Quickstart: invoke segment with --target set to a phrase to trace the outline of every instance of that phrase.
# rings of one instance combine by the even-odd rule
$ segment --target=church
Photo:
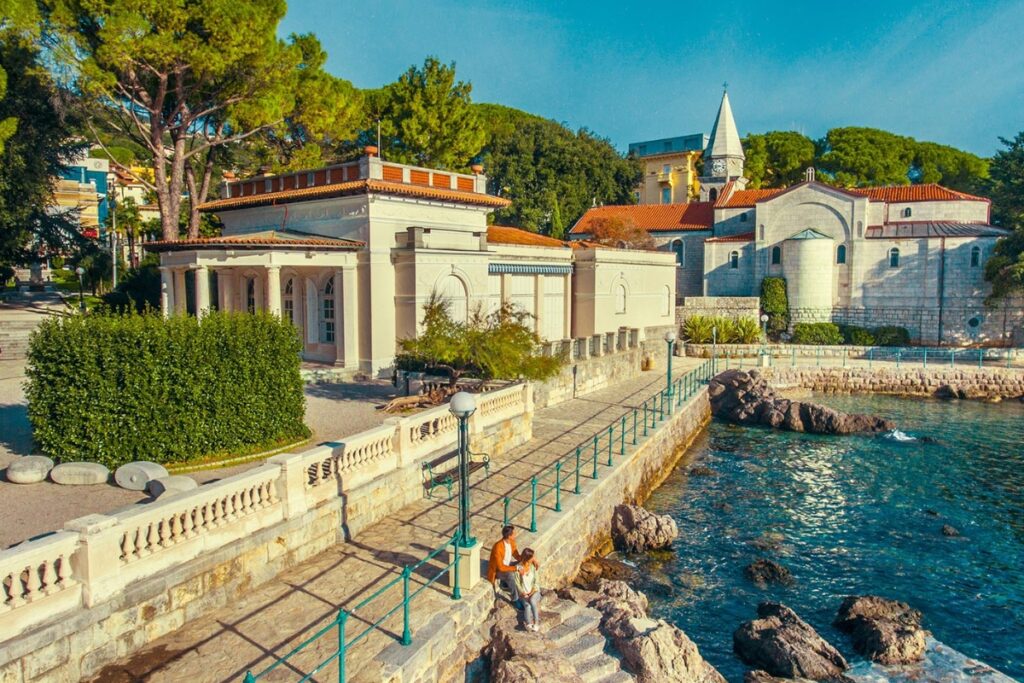
[[[792,323],[821,321],[870,327],[894,325],[906,328],[915,343],[949,345],[984,344],[1007,345],[1024,340],[1024,312],[1018,304],[989,308],[983,303],[990,291],[982,273],[998,239],[1010,233],[990,224],[991,200],[932,184],[899,186],[842,188],[818,182],[811,167],[802,183],[779,189],[747,189],[744,168],[745,157],[728,94],[724,93],[705,150],[697,201],[593,207],[572,227],[570,238],[586,239],[593,221],[611,217],[624,218],[651,234],[660,249],[676,257],[676,287],[679,297],[757,297],[764,277],[785,277]],[[670,183],[670,174],[660,174]]]

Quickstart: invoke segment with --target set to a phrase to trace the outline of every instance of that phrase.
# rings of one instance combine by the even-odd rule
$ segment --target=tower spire
[[[722,98],[705,154],[710,159],[731,157],[745,160],[740,139],[733,115],[727,91],[723,90]],[[723,88],[727,87],[727,83],[723,83]]]

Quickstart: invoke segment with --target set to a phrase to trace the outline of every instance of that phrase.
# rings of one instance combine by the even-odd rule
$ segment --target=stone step
[[[574,639],[583,634],[598,632],[598,627],[599,621],[594,619],[591,615],[581,613],[572,616],[560,624],[550,629],[546,633],[547,637],[560,647],[567,645]]]
[[[602,678],[592,680],[592,682],[587,679],[588,683],[635,683],[635,677],[628,673],[620,669],[619,671],[609,674]]]
[[[603,653],[606,642],[604,636],[594,633],[586,633],[574,638],[559,649],[575,664],[585,661]]]
[[[541,622],[550,628],[560,625],[572,618],[580,614],[584,608],[574,602],[563,600],[556,600],[552,602],[547,596],[542,597],[541,618]]]
[[[600,655],[590,658],[580,663],[575,663],[577,672],[587,683],[591,683],[602,680],[606,677],[621,670],[619,662],[613,657],[602,652]]]

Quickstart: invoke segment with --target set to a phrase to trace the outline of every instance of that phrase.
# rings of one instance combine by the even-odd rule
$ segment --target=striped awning
[[[572,273],[572,265],[550,265],[518,263],[491,263],[488,267],[489,274],[534,274],[557,275],[567,275]]]

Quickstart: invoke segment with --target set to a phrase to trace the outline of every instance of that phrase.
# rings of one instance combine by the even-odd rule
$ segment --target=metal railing
[[[848,349],[833,347],[794,347],[789,349],[763,348],[753,352],[749,349],[733,349],[726,345],[717,346],[713,354],[722,369],[754,367],[765,357],[769,366],[858,367],[873,368],[876,363],[893,364],[897,367],[971,367],[980,368],[987,367],[1024,368],[1024,356],[1018,354],[1016,349],[982,348],[898,347],[875,347]]]

